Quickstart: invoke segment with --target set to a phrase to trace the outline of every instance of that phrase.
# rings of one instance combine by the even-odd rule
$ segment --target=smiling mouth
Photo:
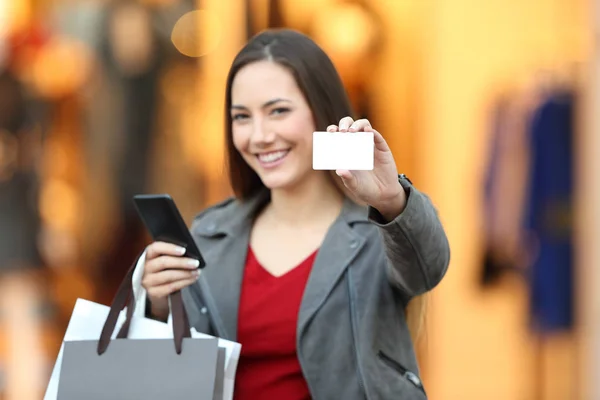
[[[286,157],[290,150],[275,151],[267,153],[257,154],[258,161],[263,165],[270,166],[276,164],[282,160]]]

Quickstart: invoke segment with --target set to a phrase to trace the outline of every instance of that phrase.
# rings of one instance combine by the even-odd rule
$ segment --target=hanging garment
[[[528,141],[528,122],[537,97],[535,93],[524,92],[501,96],[493,108],[492,127],[488,166],[484,182],[484,228],[483,251],[480,279],[480,284],[486,288],[498,282],[504,274],[511,272],[521,273],[525,265],[522,222],[529,160]]]
[[[575,97],[573,93],[563,90],[550,94],[534,113],[530,129],[530,157],[529,188],[525,210],[524,227],[528,233],[530,248],[531,263],[528,272],[528,280],[530,287],[530,302],[531,322],[534,330],[547,333],[571,328],[574,322],[573,273],[573,190],[574,183],[573,160],[574,111]]]
[[[493,107],[491,136],[488,165],[484,181],[484,239],[480,281],[483,286],[488,286],[497,282],[505,271],[513,269],[511,263],[506,257],[502,257],[499,246],[500,237],[497,233],[497,218],[498,196],[495,195],[498,191],[498,179],[499,169],[503,166],[500,164],[501,142],[502,136],[506,130],[508,111],[508,99],[502,96]]]

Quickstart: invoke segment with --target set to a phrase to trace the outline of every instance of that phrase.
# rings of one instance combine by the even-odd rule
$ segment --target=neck
[[[332,220],[336,218],[342,207],[344,196],[335,186],[335,185],[325,173],[320,173],[311,180],[289,189],[279,189],[271,191],[271,201],[267,209],[277,221],[299,225],[303,225],[310,224],[315,221]]]

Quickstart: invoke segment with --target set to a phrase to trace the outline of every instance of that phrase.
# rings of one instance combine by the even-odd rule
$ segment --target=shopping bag
[[[96,355],[97,341],[75,341],[66,343],[58,390],[58,400],[135,399],[152,400],[185,399],[214,400],[218,348],[216,339],[185,339],[183,343],[185,350],[180,355],[173,350],[172,340],[166,339],[132,340],[123,339],[114,341],[106,353],[100,356]]]
[[[56,400],[58,392],[58,383],[60,375],[64,350],[64,343],[98,338],[109,312],[109,307],[83,299],[77,299],[63,341],[63,345],[60,350],[43,400]],[[232,400],[233,396],[233,385],[241,346],[237,343],[218,338],[219,348],[219,355],[217,371],[218,376],[215,382],[215,399]],[[165,323],[150,319],[135,316],[131,324],[129,339],[172,339],[173,335],[171,327]],[[191,336],[197,338],[213,338],[211,336],[196,332],[192,327]],[[118,327],[125,321],[125,313],[120,313]],[[219,376],[224,377],[219,380]]]
[[[195,332],[189,325],[181,297],[181,292],[177,292],[170,297],[172,316],[172,325],[141,317],[133,317],[134,301],[131,291],[131,276],[135,263],[123,281],[111,308],[81,299],[77,301],[45,395],[44,400],[99,399],[182,399],[231,400],[233,396],[233,381],[240,348],[239,344]],[[126,313],[120,311],[127,302]]]

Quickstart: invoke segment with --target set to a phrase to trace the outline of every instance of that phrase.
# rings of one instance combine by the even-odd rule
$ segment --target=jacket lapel
[[[210,252],[210,257],[207,261],[207,268],[202,272],[199,282],[203,296],[219,337],[236,342],[237,334],[237,322],[240,294],[248,243],[249,234],[245,232],[236,237],[225,237],[215,243],[216,250]]]
[[[356,257],[365,244],[365,239],[352,229],[351,223],[368,221],[366,209],[359,206],[347,198],[341,213],[329,230],[315,260],[304,294],[299,314],[297,332],[300,338],[307,324],[325,301],[334,287],[341,277],[346,269]]]
[[[252,222],[254,215],[265,201],[265,196],[258,196],[246,202],[237,202],[236,207],[232,212],[218,213],[213,217],[208,216],[206,221],[194,232],[198,245],[206,260],[207,264],[199,279],[200,289],[218,336],[233,341],[237,340],[238,313],[241,290]]]

